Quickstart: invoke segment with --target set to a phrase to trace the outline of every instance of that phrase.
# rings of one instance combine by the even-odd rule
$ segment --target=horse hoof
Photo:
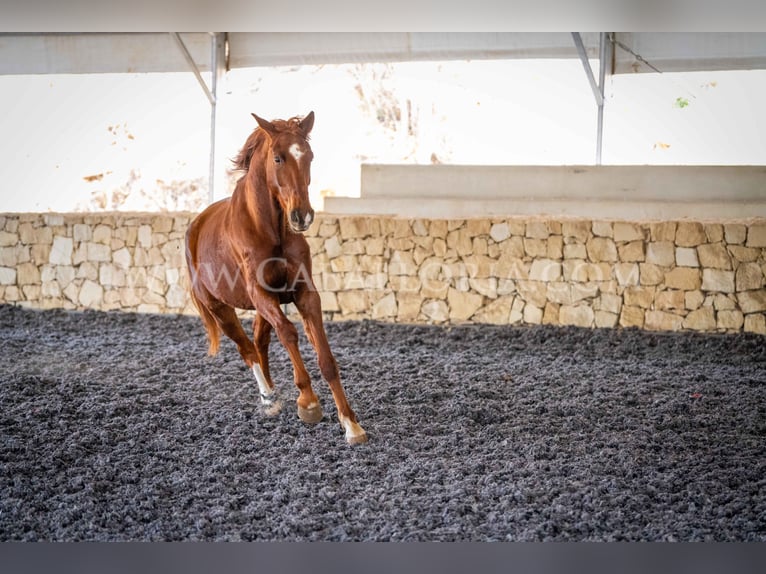
[[[361,444],[366,443],[368,439],[366,432],[363,431],[362,434],[353,436],[346,435],[346,440],[349,445]]]
[[[281,412],[282,408],[282,401],[277,399],[277,400],[267,402],[263,401],[261,405],[262,412],[268,417],[272,417],[276,416]]]
[[[348,444],[352,445],[357,444],[362,444],[367,442],[367,435],[363,428],[356,422],[339,414],[339,421],[345,432],[345,438]]]
[[[310,408],[305,408],[298,406],[297,410],[299,418],[305,423],[310,424],[315,424],[321,421],[323,417],[322,407],[317,403],[314,407]]]

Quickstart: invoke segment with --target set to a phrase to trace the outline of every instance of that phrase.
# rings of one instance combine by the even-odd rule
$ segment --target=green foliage
[[[678,97],[675,101],[674,106],[682,109],[688,106],[690,104],[689,103],[688,99],[682,97]]]

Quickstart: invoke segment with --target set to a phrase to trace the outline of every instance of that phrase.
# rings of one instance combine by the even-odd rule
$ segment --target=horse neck
[[[284,216],[278,203],[272,196],[268,189],[265,170],[262,165],[253,164],[246,175],[238,182],[232,198],[231,209],[238,214],[247,214],[248,218],[255,228],[260,242],[266,240],[275,245],[282,244],[284,232]]]

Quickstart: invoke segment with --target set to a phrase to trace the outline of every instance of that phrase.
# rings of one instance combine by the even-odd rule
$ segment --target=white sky
[[[432,154],[446,164],[593,164],[595,158],[596,104],[579,60],[514,60],[510,61],[422,62],[367,66],[341,65],[243,69],[229,72],[221,85],[220,152],[223,158],[233,157],[255,125],[250,111],[270,119],[316,112],[311,196],[318,198],[322,192],[353,196],[359,195],[359,163],[431,163]],[[30,76],[0,76],[0,131],[4,148],[0,211],[67,211],[92,207],[92,193],[117,189],[126,184],[133,170],[135,185],[151,195],[157,180],[207,180],[210,112],[207,100],[191,73]],[[703,164],[766,165],[766,70],[742,72],[713,72],[622,75],[613,77],[607,87],[603,164]],[[388,130],[375,119],[375,106],[365,108],[355,86],[359,83],[366,94],[387,90],[392,104],[411,111],[417,136],[407,134],[406,121]],[[151,209],[146,200],[135,197],[124,208]],[[99,181],[83,179],[104,173]],[[678,106],[679,97],[689,104]]]

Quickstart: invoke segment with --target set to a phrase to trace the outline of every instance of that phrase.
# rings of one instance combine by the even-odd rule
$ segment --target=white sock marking
[[[275,391],[274,389],[269,387],[262,370],[259,364],[255,363],[252,368],[254,374],[258,384],[260,393],[264,396],[268,396],[272,395]]]
[[[347,440],[365,435],[366,433],[358,423],[354,422],[349,419],[342,416],[339,416],[340,421],[345,431],[345,437]]]
[[[262,403],[265,408],[265,414],[268,416],[273,416],[279,413],[282,407],[282,401],[278,399],[275,388],[269,388],[262,370],[259,364],[255,363],[252,369],[258,384]]]

